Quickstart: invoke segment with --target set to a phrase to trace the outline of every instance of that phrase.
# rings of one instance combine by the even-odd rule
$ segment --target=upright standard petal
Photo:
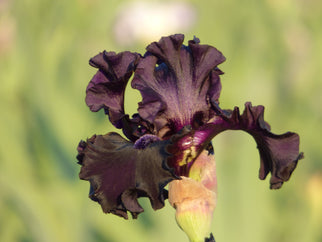
[[[86,142],[82,141],[78,147],[78,157],[79,163],[82,167],[79,175],[81,179],[86,180],[90,182],[90,198],[99,203],[105,213],[112,213],[123,217],[127,219],[127,210],[131,213],[134,219],[143,211],[137,200],[140,197],[149,197],[153,209],[161,209],[164,205],[164,201],[167,197],[167,193],[164,189],[167,183],[174,179],[178,179],[166,165],[165,161],[169,155],[164,150],[167,141],[159,141],[152,136],[149,142],[146,137],[136,150],[133,144],[126,140],[116,133],[109,133],[103,136],[102,135],[94,136]]]
[[[217,102],[220,93],[221,87],[219,76],[222,72],[216,67],[226,59],[216,48],[206,45],[200,45],[198,39],[190,40],[188,46],[183,45],[184,36],[179,34],[167,37],[163,37],[159,42],[154,42],[147,47],[147,52],[138,65],[132,83],[132,87],[138,89],[141,93],[142,97],[142,101],[139,105],[139,113],[142,118],[155,125],[156,130],[159,131],[163,128],[167,128],[171,132],[163,135],[174,134],[187,125],[199,126],[209,120],[210,116],[210,101]]]
[[[90,110],[96,112],[103,108],[108,115],[112,124],[118,128],[122,128],[122,124],[121,119],[125,116],[124,111],[124,94],[127,83],[135,69],[140,56],[139,54],[126,51],[118,54],[104,51],[91,59],[90,64],[94,67],[99,69],[90,82],[86,91],[86,104],[89,106]]]

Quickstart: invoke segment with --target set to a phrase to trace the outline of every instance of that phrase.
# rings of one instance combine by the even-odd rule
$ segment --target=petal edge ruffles
[[[168,182],[174,179],[178,179],[165,164],[168,155],[163,149],[167,145],[167,141],[160,141],[149,144],[143,149],[135,149],[132,143],[126,140],[116,133],[109,133],[105,135],[95,135],[86,141],[81,141],[78,147],[78,157],[79,163],[82,167],[79,176],[82,179],[90,182],[90,198],[99,203],[105,213],[112,213],[127,219],[127,211],[131,212],[134,219],[139,213],[143,212],[143,208],[138,203],[137,198],[142,197],[149,197],[151,204],[154,209],[161,209],[164,205],[164,201],[167,197],[167,192],[164,188]]]
[[[93,77],[87,87],[86,92],[86,103],[89,107],[91,111],[96,112],[103,108],[108,115],[112,124],[118,128],[122,128],[122,123],[121,119],[125,116],[124,111],[124,95],[126,86],[135,69],[140,56],[139,54],[130,52],[128,51],[117,54],[113,52],[107,52],[105,51],[90,59],[90,64],[94,67],[99,69]]]
[[[169,126],[173,133],[177,132],[185,126],[194,123],[201,124],[209,120],[210,100],[217,103],[221,89],[221,85],[219,75],[223,73],[216,66],[225,61],[225,57],[214,47],[207,45],[200,45],[198,39],[190,40],[188,46],[183,45],[184,36],[180,34],[167,37],[163,37],[159,42],[154,42],[147,47],[147,52],[144,57],[140,61],[135,72],[132,83],[132,87],[139,90],[142,96],[142,102],[139,103],[139,113],[142,118],[155,125],[157,131],[161,130],[164,126]]]

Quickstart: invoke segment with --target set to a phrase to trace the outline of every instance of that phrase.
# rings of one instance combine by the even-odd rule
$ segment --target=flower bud
[[[216,204],[216,189],[217,185],[214,160],[212,155],[208,156],[207,152],[203,152],[197,159],[190,169],[189,177],[181,177],[181,180],[175,180],[169,183],[169,202],[176,210],[176,220],[181,229],[186,233],[192,242],[204,242],[205,238],[209,236],[213,214]]]
[[[208,189],[216,193],[217,193],[217,183],[216,168],[214,156],[208,154],[208,151],[204,150],[198,157],[194,162],[189,171],[189,177],[201,183]]]

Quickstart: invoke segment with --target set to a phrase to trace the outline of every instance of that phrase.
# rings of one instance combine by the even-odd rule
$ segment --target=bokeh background
[[[5,242],[104,242],[164,242],[187,241],[186,235],[176,226],[173,208],[166,202],[165,208],[155,212],[150,207],[147,199],[140,200],[146,211],[136,220],[124,220],[116,216],[103,214],[99,205],[88,198],[89,183],[78,179],[79,167],[76,163],[76,148],[79,141],[95,134],[104,134],[114,130],[102,112],[91,113],[84,103],[86,86],[96,70],[88,66],[88,59],[105,49],[118,52],[128,50],[144,53],[145,46],[152,41],[157,41],[161,36],[180,32],[186,34],[186,42],[194,36],[200,37],[201,43],[213,45],[223,52],[228,60],[219,67],[226,73],[222,77],[223,92],[220,99],[222,108],[242,107],[246,101],[252,101],[253,105],[263,104],[266,108],[265,117],[276,134],[291,131],[299,132],[301,139],[300,150],[305,152],[305,159],[300,161],[290,181],[277,191],[269,190],[269,182],[258,180],[259,158],[255,143],[251,137],[244,133],[236,131],[225,132],[214,139],[219,189],[217,208],[215,212],[212,230],[217,242],[322,242],[322,149],[321,145],[322,123],[322,2],[317,0],[226,0],[156,1],[90,0],[0,0],[0,138],[0,241]],[[127,90],[125,108],[128,113],[134,113],[140,97],[136,91]]]

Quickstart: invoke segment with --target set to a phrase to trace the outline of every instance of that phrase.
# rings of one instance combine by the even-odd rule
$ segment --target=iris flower
[[[90,190],[89,197],[100,204],[105,213],[111,213],[128,219],[128,212],[135,218],[144,211],[138,202],[139,197],[148,197],[154,210],[163,208],[165,199],[169,198],[170,203],[176,210],[176,219],[179,225],[187,234],[191,241],[204,241],[209,231],[213,210],[216,205],[217,184],[213,149],[211,141],[216,135],[226,130],[243,130],[255,139],[260,156],[259,178],[264,180],[270,172],[270,189],[279,189],[285,181],[288,181],[298,162],[304,156],[299,151],[299,137],[296,133],[288,132],[278,135],[271,133],[269,124],[264,120],[264,106],[254,106],[248,101],[242,113],[237,106],[233,110],[220,109],[218,100],[221,90],[220,76],[224,73],[217,66],[226,60],[222,53],[212,46],[201,44],[198,38],[189,41],[187,46],[183,45],[184,35],[178,34],[161,38],[159,42],[149,44],[144,55],[127,51],[118,53],[104,51],[91,59],[89,64],[99,70],[89,82],[86,92],[86,103],[93,113],[103,109],[115,127],[122,130],[125,137],[113,132],[102,135],[95,135],[85,141],[79,142],[77,158],[81,167],[79,178],[90,182]],[[138,112],[131,117],[125,113],[124,106],[125,88],[132,77],[131,87],[140,91],[143,100],[138,104]]]

